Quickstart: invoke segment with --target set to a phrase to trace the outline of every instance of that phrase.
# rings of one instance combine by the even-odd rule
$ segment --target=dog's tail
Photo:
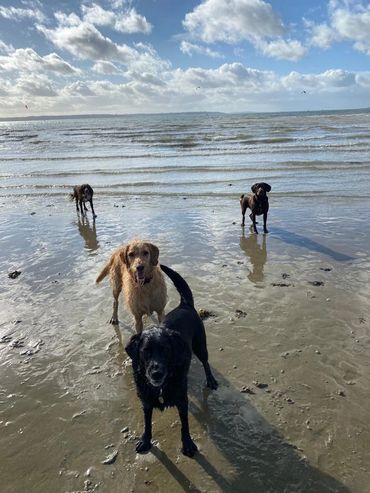
[[[171,279],[179,293],[181,298],[181,303],[189,306],[194,307],[194,301],[192,292],[189,286],[186,281],[182,277],[182,276],[175,271],[168,267],[160,263],[161,268],[166,275]]]
[[[112,263],[112,258],[104,267],[96,279],[96,283],[98,283],[102,281],[108,274],[110,271]]]

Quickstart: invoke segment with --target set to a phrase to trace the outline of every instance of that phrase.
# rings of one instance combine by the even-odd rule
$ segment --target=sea
[[[189,113],[110,116],[105,115],[4,121],[0,121],[0,197],[31,197],[67,194],[75,184],[89,183],[100,197],[158,196],[215,197],[235,198],[236,193],[248,191],[253,183],[264,180],[272,185],[272,194],[294,197],[322,197],[347,196],[362,199],[369,196],[370,162],[370,109],[338,111],[254,114]]]

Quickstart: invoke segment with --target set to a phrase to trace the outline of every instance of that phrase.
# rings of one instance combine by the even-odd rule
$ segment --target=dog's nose
[[[142,272],[144,269],[144,265],[138,265],[137,267],[137,271],[140,272]]]

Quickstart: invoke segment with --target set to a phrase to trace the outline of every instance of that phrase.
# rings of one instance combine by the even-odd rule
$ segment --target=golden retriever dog
[[[125,300],[128,307],[135,319],[135,327],[138,334],[143,330],[143,323],[142,319],[143,315],[150,315],[156,311],[160,323],[164,317],[164,310],[167,300],[167,290],[163,274],[158,263],[159,251],[158,247],[149,242],[141,240],[135,240],[118,248],[111,256],[109,261],[97,277],[96,282],[98,283],[109,274],[111,278],[114,302],[113,303],[113,312],[110,324],[118,324],[118,300],[120,293],[123,289]]]

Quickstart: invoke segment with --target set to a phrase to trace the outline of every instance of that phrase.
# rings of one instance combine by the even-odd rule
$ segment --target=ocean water
[[[86,117],[72,118],[0,122],[0,196],[20,196],[25,197],[66,194],[74,184],[89,182],[99,196],[175,196],[179,194],[196,197],[222,196],[235,198],[235,194],[249,189],[255,181],[265,181],[272,184],[272,195],[288,194],[293,197],[318,197],[349,196],[359,198],[369,197],[370,161],[370,111],[346,111],[342,112],[328,112],[280,114],[215,114],[207,113]]]

